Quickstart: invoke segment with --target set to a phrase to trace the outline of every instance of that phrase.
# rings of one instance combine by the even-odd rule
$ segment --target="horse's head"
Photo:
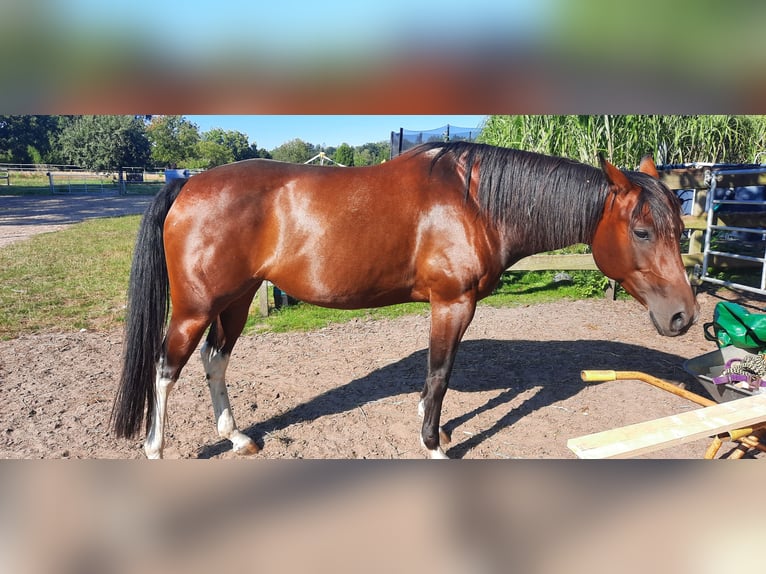
[[[657,170],[651,158],[646,156],[642,161],[638,172],[623,172],[601,157],[601,166],[610,185],[602,216],[591,243],[594,260],[603,273],[621,284],[623,288],[647,308],[657,330],[661,335],[676,336],[684,333],[695,322],[699,310],[682,261],[679,242],[683,228],[679,200],[658,178]]]

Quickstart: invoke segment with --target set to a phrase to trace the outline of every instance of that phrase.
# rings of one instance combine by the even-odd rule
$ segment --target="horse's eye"
[[[644,240],[648,240],[650,236],[650,234],[648,230],[644,229],[635,229],[634,228],[633,233],[637,239]]]

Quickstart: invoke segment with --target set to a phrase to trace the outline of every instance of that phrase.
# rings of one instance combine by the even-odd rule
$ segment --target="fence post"
[[[52,172],[48,172],[45,174],[49,177],[49,182],[50,190],[52,194],[55,194],[55,187],[54,185]]]
[[[258,292],[259,298],[259,312],[262,317],[268,317],[269,312],[268,299],[268,283],[264,280],[259,288]]]
[[[695,217],[702,217],[705,213],[705,208],[707,201],[708,189],[697,189],[695,195],[695,202],[693,206],[691,215]],[[688,253],[693,254],[702,253],[704,245],[704,238],[705,230],[695,229],[690,234],[689,248]]]

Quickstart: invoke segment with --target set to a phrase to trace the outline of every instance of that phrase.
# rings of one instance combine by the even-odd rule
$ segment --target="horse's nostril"
[[[686,327],[686,314],[683,312],[679,312],[672,316],[671,323],[671,327],[674,331],[678,332],[682,330]]]

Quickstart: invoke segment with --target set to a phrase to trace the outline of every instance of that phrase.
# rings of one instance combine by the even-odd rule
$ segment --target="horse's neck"
[[[598,189],[594,189],[591,203],[576,199],[563,197],[551,203],[551,207],[544,213],[536,212],[534,208],[507,219],[500,233],[505,243],[504,251],[509,258],[515,260],[522,257],[563,248],[580,243],[590,244],[603,208],[603,198]]]

